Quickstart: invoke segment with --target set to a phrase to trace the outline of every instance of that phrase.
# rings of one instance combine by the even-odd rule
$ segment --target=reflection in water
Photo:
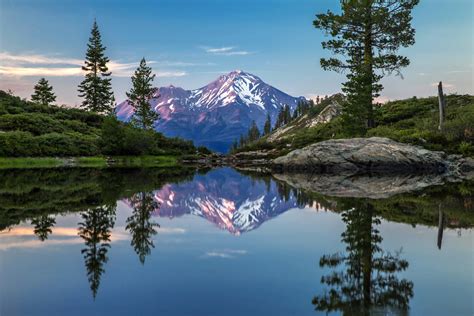
[[[413,282],[403,279],[399,281],[397,273],[406,270],[410,264],[399,257],[401,251],[394,254],[383,251],[380,246],[382,237],[376,227],[380,224],[380,218],[375,216],[372,204],[365,202],[359,202],[350,209],[342,213],[343,220],[346,224],[346,230],[341,234],[342,242],[346,244],[346,252],[322,256],[319,264],[321,268],[330,268],[335,269],[332,273],[322,277],[321,282],[330,288],[328,292],[313,299],[316,310],[330,312],[339,311],[346,315],[359,315],[369,314],[373,307],[387,310],[394,309],[400,312],[408,309],[409,301],[413,296]]]
[[[131,244],[138,256],[141,263],[144,264],[146,256],[151,253],[151,248],[154,248],[153,240],[153,236],[157,234],[155,227],[159,227],[159,224],[150,221],[152,213],[159,208],[159,203],[155,201],[152,192],[141,192],[136,194],[130,199],[130,203],[133,208],[133,212],[131,216],[127,218],[126,223],[127,223],[126,230],[129,230],[131,235]]]
[[[381,218],[393,222],[438,227],[438,247],[441,248],[443,229],[457,229],[474,227],[473,182],[426,188],[421,192],[404,193],[378,199],[348,198],[349,193],[367,192],[371,188],[379,188],[381,183],[392,183],[387,179],[357,179],[358,190],[349,190],[348,182],[325,181],[324,192],[333,194],[321,194],[305,184],[275,179],[268,175],[241,173],[228,167],[204,172],[185,170],[139,169],[127,170],[68,169],[0,171],[0,231],[8,236],[8,229],[22,223],[31,221],[36,237],[47,244],[51,243],[61,217],[65,214],[77,214],[81,217],[77,233],[85,244],[82,253],[92,296],[96,298],[111,248],[111,236],[115,222],[117,201],[125,201],[133,211],[124,222],[131,244],[142,265],[153,250],[159,224],[153,221],[152,216],[173,218],[189,214],[203,218],[219,227],[237,235],[256,230],[267,222],[294,208],[311,206],[341,214],[346,227],[341,239],[346,247],[344,252],[320,257],[320,267],[334,271],[320,280],[328,292],[313,298],[314,307],[320,311],[337,311],[347,314],[365,313],[375,308],[395,309],[399,312],[406,311],[413,295],[413,282],[400,278],[399,273],[408,269],[408,262],[400,257],[401,253],[387,253],[381,247],[382,237],[377,228]],[[257,234],[250,234],[241,240],[248,240]],[[304,300],[312,293],[310,288]],[[292,227],[296,232],[300,227]],[[433,235],[433,248],[436,239]]]
[[[39,240],[44,241],[48,238],[48,235],[52,233],[52,229],[56,222],[55,218],[47,215],[42,215],[31,220],[31,224],[34,225],[34,233],[38,238]]]
[[[93,208],[81,213],[83,221],[79,223],[78,235],[84,240],[85,246],[81,251],[84,257],[90,288],[95,299],[99,287],[102,274],[105,272],[104,265],[108,260],[107,252],[110,247],[110,243],[111,231],[115,223],[116,204],[107,205]]]

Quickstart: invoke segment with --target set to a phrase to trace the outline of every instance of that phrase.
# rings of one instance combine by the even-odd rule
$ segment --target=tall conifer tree
[[[397,54],[398,48],[413,45],[415,41],[414,37],[415,31],[411,25],[413,8],[418,4],[420,0],[341,0],[341,13],[337,14],[330,11],[326,13],[317,15],[313,23],[315,27],[321,29],[333,38],[322,43],[323,48],[329,50],[335,55],[339,55],[343,58],[332,57],[327,59],[321,59],[321,65],[324,70],[332,70],[338,72],[347,72],[347,81],[343,86],[343,90],[347,95],[348,101],[345,105],[343,116],[346,126],[350,127],[353,134],[364,134],[367,128],[375,127],[373,107],[373,99],[377,97],[383,88],[379,81],[386,75],[392,73],[400,74],[400,69],[409,65],[409,58]]]
[[[102,44],[101,35],[96,21],[94,21],[87,47],[85,64],[82,68],[86,73],[85,78],[78,87],[79,97],[84,98],[81,106],[86,109],[92,112],[103,113],[111,113],[113,110],[113,96],[110,74],[107,64],[110,60],[105,54],[106,47]]]
[[[249,129],[247,137],[248,137],[248,141],[251,142],[258,140],[260,137],[260,132],[257,126],[255,121],[252,121],[251,127]]]
[[[271,130],[271,119],[269,114],[267,114],[267,118],[264,126],[264,135],[266,135],[270,134]]]
[[[156,88],[153,88],[152,83],[155,77],[152,73],[151,67],[147,66],[145,58],[142,58],[139,66],[132,77],[132,89],[127,93],[128,101],[133,107],[135,111],[131,122],[138,127],[145,129],[152,129],[154,123],[160,116],[151,107],[149,102],[153,97],[154,93],[156,92]]]
[[[31,97],[32,102],[39,103],[37,104],[49,105],[56,100],[56,97],[53,91],[53,89],[45,78],[41,78],[38,83],[34,86],[34,93]]]

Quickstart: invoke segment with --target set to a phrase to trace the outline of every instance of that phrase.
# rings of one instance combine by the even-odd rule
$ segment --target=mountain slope
[[[238,70],[222,76],[202,88],[193,90],[185,90],[181,88],[172,86],[159,88],[151,102],[152,107],[161,115],[154,128],[168,136],[177,136],[188,139],[193,140],[196,145],[203,145],[220,152],[227,152],[232,142],[248,131],[254,119],[261,130],[268,113],[274,122],[280,108],[287,104],[293,110],[301,98],[295,98],[265,83],[257,76]],[[116,112],[119,119],[127,121],[133,114],[133,109],[128,102],[124,101],[116,107]]]

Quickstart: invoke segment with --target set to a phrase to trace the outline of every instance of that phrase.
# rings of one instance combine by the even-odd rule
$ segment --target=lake
[[[298,179],[290,181],[269,175],[238,171],[230,168],[204,169],[77,169],[0,170],[0,315],[318,315],[332,314],[431,315],[473,315],[474,311],[474,182],[462,182],[446,185],[425,185],[424,189],[394,191],[387,188],[387,183],[400,187],[419,179],[411,177],[396,180],[372,178],[362,181],[358,178],[333,181],[329,176],[314,181],[317,190],[311,190]]]

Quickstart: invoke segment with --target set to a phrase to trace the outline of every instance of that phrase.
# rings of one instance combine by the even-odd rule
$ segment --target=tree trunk
[[[441,131],[443,130],[443,127],[445,119],[445,113],[446,103],[443,91],[442,82],[440,81],[438,85],[438,90],[439,110],[439,123],[438,130]]]
[[[439,217],[438,230],[437,243],[438,249],[441,249],[442,245],[443,232],[444,228],[444,214],[441,209],[441,202],[439,205]]]
[[[367,86],[366,94],[367,110],[367,128],[370,129],[375,127],[374,115],[373,110],[373,69],[373,51],[372,30],[373,26],[372,21],[372,2],[368,0],[367,4],[365,37],[364,42],[364,67],[366,77],[364,81]]]

